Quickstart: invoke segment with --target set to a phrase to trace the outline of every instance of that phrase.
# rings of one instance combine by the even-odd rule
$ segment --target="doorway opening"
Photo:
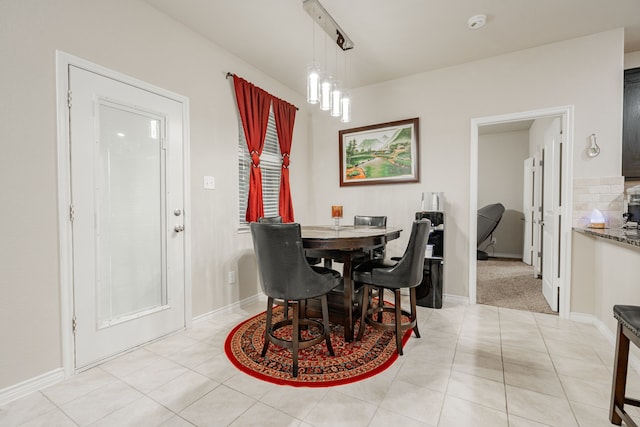
[[[515,274],[521,274],[532,263],[530,281],[539,280],[543,283],[544,296],[550,308],[562,317],[569,317],[570,270],[568,264],[570,257],[571,197],[573,106],[554,108],[471,119],[470,193],[469,250],[469,299],[471,304],[478,303],[478,280],[486,276],[484,270],[479,277],[477,259],[478,242],[473,238],[478,235],[478,209],[486,203],[508,202],[503,217],[504,223],[501,232],[484,242],[482,248],[494,259],[517,259],[520,264],[510,266]],[[527,139],[526,147],[510,147],[521,153],[511,158],[513,164],[509,164],[509,155],[503,151],[495,153],[503,168],[508,167],[519,172],[519,182],[527,181],[525,174],[527,163],[536,164],[529,187],[531,194],[527,194],[527,185],[521,186],[520,200],[533,199],[532,217],[525,218],[526,203],[510,200],[500,200],[501,194],[478,189],[484,172],[480,168],[484,154],[480,142],[484,135],[505,132],[519,132],[530,129],[536,122],[544,124],[537,127],[544,131]],[[501,245],[497,241],[508,234],[517,234],[517,238]],[[519,190],[513,189],[510,193],[516,194]]]

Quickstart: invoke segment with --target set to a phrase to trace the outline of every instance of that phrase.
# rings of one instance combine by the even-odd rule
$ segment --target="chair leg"
[[[414,327],[413,328],[414,333],[417,338],[420,338],[420,335],[417,322],[417,310],[416,306],[417,304],[416,291],[416,287],[412,287],[414,288],[410,288],[410,299],[411,321],[415,321],[416,322]]]
[[[366,283],[363,288],[363,298],[362,296],[363,301],[361,311],[360,322],[358,334],[356,340],[359,341],[362,339],[366,325],[366,317],[368,309],[370,302],[370,286]]]
[[[283,318],[286,320],[288,319],[289,305],[289,301],[285,299],[283,304],[283,308],[284,312]]]
[[[331,356],[335,356],[330,337],[330,327],[328,309],[327,294],[321,296],[321,302],[323,319],[324,333],[326,343],[328,351]]]
[[[378,306],[382,308],[383,306],[384,308],[384,288],[382,287],[378,287]],[[383,312],[382,310],[378,312],[377,318],[377,322],[382,322],[383,320]]]
[[[402,321],[401,300],[401,296],[400,289],[394,289],[395,301],[395,328],[396,342],[398,355],[403,355],[402,344],[402,329],[401,325]]]
[[[269,342],[269,336],[272,325],[272,314],[273,298],[268,296],[265,330],[264,337],[264,342],[261,354],[261,358],[265,356],[268,348]]]
[[[612,424],[621,425],[622,419],[616,411],[616,407],[622,410],[624,408],[626,388],[626,382],[628,365],[629,345],[630,342],[628,337],[624,335],[622,323],[618,322],[613,379],[610,410],[610,421]]]
[[[299,339],[299,303],[293,304],[292,331],[292,348],[293,370],[293,377],[298,377],[298,361]]]

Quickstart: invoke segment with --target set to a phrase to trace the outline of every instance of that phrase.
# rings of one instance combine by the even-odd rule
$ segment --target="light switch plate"
[[[215,177],[209,176],[204,176],[203,183],[203,188],[206,189],[212,190],[215,189]]]

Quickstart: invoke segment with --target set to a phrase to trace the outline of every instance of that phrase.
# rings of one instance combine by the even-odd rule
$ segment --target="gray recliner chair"
[[[480,249],[480,245],[490,237],[500,221],[505,209],[505,207],[500,203],[496,203],[485,206],[477,211],[477,260],[488,260],[488,254],[484,251]]]

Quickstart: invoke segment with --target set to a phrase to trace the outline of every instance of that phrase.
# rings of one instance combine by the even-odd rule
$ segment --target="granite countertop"
[[[599,229],[583,227],[574,227],[573,230],[581,233],[615,241],[635,246],[640,246],[640,229],[636,228],[611,228]]]

